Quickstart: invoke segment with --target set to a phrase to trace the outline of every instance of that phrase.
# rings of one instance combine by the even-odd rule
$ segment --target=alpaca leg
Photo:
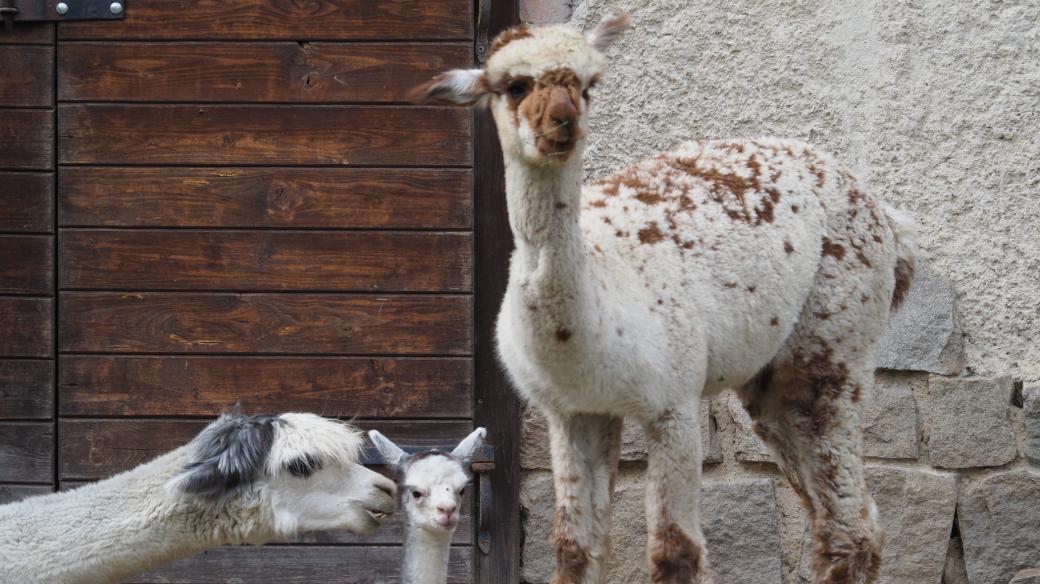
[[[665,584],[710,584],[713,580],[707,565],[704,540],[699,523],[700,478],[702,461],[699,425],[699,404],[695,401],[685,406],[668,411],[645,426],[648,445],[648,460],[646,494],[646,513],[648,528],[648,552],[650,564],[651,582]]]
[[[569,415],[548,413],[556,499],[556,516],[551,538],[556,549],[557,567],[552,580],[553,584],[601,584],[605,582],[610,554],[610,531],[611,505],[620,447],[621,418],[604,415],[580,414]]]
[[[805,379],[805,372],[813,370],[813,364],[793,363],[775,369],[741,391],[746,407],[755,421],[755,431],[769,446],[782,471],[802,498],[813,526],[813,584],[870,584],[878,578],[883,535],[877,521],[876,508],[865,482],[862,459],[861,406],[858,396],[873,383],[873,372],[863,368],[859,374],[849,373],[845,364],[834,367],[831,373]]]

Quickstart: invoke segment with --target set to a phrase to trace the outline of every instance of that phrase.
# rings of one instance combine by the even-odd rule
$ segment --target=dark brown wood
[[[134,290],[165,289],[188,290],[312,290],[424,292],[465,292],[471,290],[472,240],[468,233],[366,232],[177,231],[63,230],[60,245],[62,264],[60,279],[62,288]],[[0,269],[0,289],[4,284],[4,271]],[[0,259],[3,255],[3,241],[0,237]]]
[[[54,254],[53,245],[53,235],[0,235],[0,294],[20,294],[49,295],[53,293]]]
[[[464,169],[275,168],[118,168],[64,167],[60,172],[62,191],[59,203],[59,223],[68,226],[237,227],[436,229],[469,229],[472,224],[472,170]]]
[[[361,296],[305,294],[232,294],[98,293],[61,293],[60,344],[61,351],[94,352],[223,352],[377,354],[437,354],[468,355],[471,351],[471,298],[467,296]]]
[[[472,53],[471,43],[436,44],[428,43],[146,43],[70,43],[62,43],[59,64],[59,98],[65,101],[296,102],[405,102],[409,90],[444,70],[468,66]]]
[[[51,170],[54,163],[54,112],[50,110],[33,110],[0,108],[0,169]]]
[[[27,498],[51,493],[54,489],[48,485],[3,484],[0,484],[0,505],[19,501]]]
[[[0,300],[0,328],[3,332],[0,336],[0,357],[50,357],[53,353],[53,328],[52,324],[53,300],[48,298],[30,298],[4,297]]]
[[[329,416],[416,417],[467,417],[472,415],[472,363],[466,358],[430,359],[260,357],[163,357],[64,356],[60,360],[59,402],[61,415],[142,416],[211,415],[239,403],[248,411],[311,411]]]
[[[50,422],[0,422],[0,482],[52,482],[54,466],[53,459],[54,424]]]
[[[238,0],[230,3],[219,0],[195,0],[190,4],[180,5],[161,0],[134,0],[123,21],[62,23],[59,39],[144,39],[148,40],[203,39],[244,39],[407,40],[416,39],[467,40],[472,37],[472,3],[467,0],[382,0],[375,2],[368,0]]]
[[[455,108],[382,106],[132,105],[60,105],[58,112],[60,133],[60,163],[168,164],[398,165],[427,166],[470,165],[472,152],[470,118],[466,111]]]
[[[54,362],[47,360],[28,360],[0,359],[0,419],[49,419],[53,417]]]
[[[4,70],[0,77],[0,104],[7,106],[53,106],[54,64],[54,48],[47,46],[30,46],[0,45],[0,61]],[[0,32],[0,43],[4,33]]]
[[[519,486],[520,482],[520,410],[518,401],[500,365],[495,349],[495,325],[506,286],[512,242],[506,209],[503,161],[494,123],[488,111],[478,108],[474,112],[475,223],[474,314],[475,424],[489,428],[489,441],[495,445],[495,470],[490,474],[493,493],[490,527],[491,552],[486,555],[474,548],[474,583],[479,584],[498,584],[520,582],[520,551],[521,539]],[[492,2],[489,38],[518,22],[518,0],[488,0]]]
[[[53,44],[54,40],[54,24],[50,23],[44,23],[20,22],[13,30],[9,31],[0,26],[0,44]]]
[[[48,173],[0,172],[0,231],[19,232],[49,232],[53,230],[54,174]]]
[[[229,582],[241,582],[257,584],[398,584],[402,550],[395,546],[369,547],[347,546],[268,546],[264,547],[243,546],[220,548],[204,552],[191,558],[175,562],[151,573],[130,579],[124,584],[225,584]],[[454,547],[449,560],[448,583],[461,584],[470,582],[472,551],[465,547]]]

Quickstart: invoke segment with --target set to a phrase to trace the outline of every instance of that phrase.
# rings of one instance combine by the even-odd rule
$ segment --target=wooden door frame
[[[520,404],[499,363],[496,352],[495,324],[507,283],[509,257],[513,248],[512,234],[508,222],[505,193],[504,165],[494,121],[487,108],[475,107],[474,114],[474,315],[474,423],[489,428],[490,440],[494,443],[496,464],[491,476],[493,498],[490,522],[491,550],[486,556],[476,544],[480,526],[474,528],[474,583],[479,584],[514,584],[520,582],[520,553],[521,537],[519,489],[520,485]],[[488,39],[518,22],[518,0],[481,0],[492,4]],[[480,0],[476,0],[474,14],[479,14]]]

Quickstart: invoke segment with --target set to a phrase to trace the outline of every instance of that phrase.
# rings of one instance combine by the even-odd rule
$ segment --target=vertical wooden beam
[[[520,466],[519,462],[520,410],[518,400],[497,360],[494,333],[497,316],[506,287],[509,257],[513,247],[506,207],[503,160],[493,119],[489,111],[480,107],[474,109],[474,155],[475,303],[474,310],[475,424],[489,428],[489,438],[495,445],[496,467],[491,476],[493,513],[489,525],[491,533],[491,551],[484,555],[477,546],[474,550],[474,582],[478,584],[514,584],[520,581],[520,541],[519,500]],[[518,22],[518,0],[484,0],[492,3],[489,39]],[[479,4],[473,12],[479,15]]]

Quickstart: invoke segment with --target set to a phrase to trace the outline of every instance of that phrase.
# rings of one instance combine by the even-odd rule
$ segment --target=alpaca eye
[[[510,96],[516,98],[522,97],[528,92],[528,88],[527,84],[520,82],[510,84],[507,90]]]
[[[464,487],[457,489],[457,494],[461,496],[464,492],[465,491],[465,487]]]
[[[413,498],[417,500],[422,498],[422,496],[423,496],[421,492],[417,490],[413,490],[411,493],[413,497]]]
[[[582,91],[582,96],[585,100],[589,100],[590,96],[589,95],[589,88],[587,88]]]

